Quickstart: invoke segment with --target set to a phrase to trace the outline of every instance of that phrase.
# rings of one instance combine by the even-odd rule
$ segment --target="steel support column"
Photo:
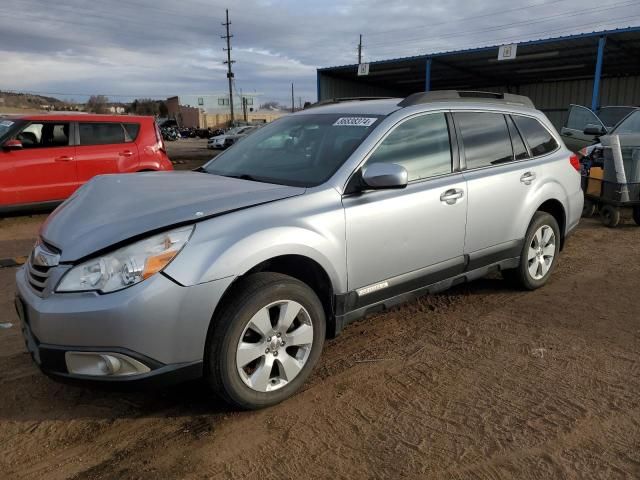
[[[425,92],[429,92],[431,89],[431,75],[432,59],[433,58],[429,57],[426,60],[426,68],[425,72],[426,76],[425,81]]]
[[[318,102],[321,100],[321,96],[320,77],[321,73],[317,71],[317,100]]]
[[[602,69],[604,53],[606,41],[606,35],[599,36],[597,57],[594,78],[592,98],[591,107],[592,111],[596,111],[600,105],[600,88]]]

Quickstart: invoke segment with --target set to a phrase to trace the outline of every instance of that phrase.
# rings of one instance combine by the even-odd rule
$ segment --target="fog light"
[[[65,359],[68,372],[73,374],[93,376],[124,376],[141,374],[150,372],[150,368],[138,361],[124,354],[109,352],[65,352]]]

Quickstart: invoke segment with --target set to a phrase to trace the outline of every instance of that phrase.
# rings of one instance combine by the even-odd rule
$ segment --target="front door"
[[[585,134],[584,129],[589,125],[593,125],[605,128],[602,122],[595,113],[586,107],[578,105],[570,105],[569,114],[565,125],[561,130],[561,136],[567,148],[574,152],[576,152],[585,147],[594,143],[595,135]]]
[[[463,252],[467,206],[466,182],[460,173],[454,172],[448,122],[444,112],[414,116],[396,125],[369,157],[365,166],[378,162],[396,163],[405,167],[409,175],[408,187],[398,190],[370,190],[343,197],[346,221],[348,289],[357,292],[359,305],[364,305],[433,283],[464,271]]]
[[[24,204],[63,200],[72,194],[77,185],[77,181],[75,157],[75,148],[70,141],[70,122],[46,121],[32,121],[18,132],[15,138],[22,142],[23,149],[5,151],[4,156],[13,168],[13,174],[10,189],[17,204]]]

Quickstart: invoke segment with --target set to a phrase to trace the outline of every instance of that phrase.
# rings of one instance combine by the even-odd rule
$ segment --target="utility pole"
[[[227,49],[223,48],[227,53],[227,60],[222,63],[227,64],[228,69],[227,74],[229,89],[230,120],[231,125],[234,121],[233,88],[233,81],[234,75],[232,71],[232,64],[236,62],[231,59],[231,43],[230,41],[233,36],[230,32],[229,26],[232,24],[229,21],[229,13],[227,8],[226,10],[226,23],[221,24],[226,27],[226,36],[222,36],[221,38],[226,39]]]
[[[359,35],[358,54],[358,64],[361,64],[362,62],[362,34]]]
[[[295,112],[295,108],[294,93],[294,84],[292,81],[291,88],[291,109],[292,113]]]

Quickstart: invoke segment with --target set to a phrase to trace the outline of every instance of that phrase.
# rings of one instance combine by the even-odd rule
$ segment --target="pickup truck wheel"
[[[305,382],[319,359],[325,337],[326,321],[323,307],[316,294],[306,284],[286,275],[262,271],[240,280],[230,297],[225,301],[219,316],[215,318],[209,332],[205,356],[205,377],[216,393],[229,403],[244,409],[257,409],[276,404],[294,394]]]
[[[517,268],[503,271],[502,274],[504,278],[527,290],[533,290],[541,287],[546,284],[556,264],[560,246],[560,234],[558,224],[554,217],[545,212],[536,212],[528,228],[520,258],[520,263]]]

